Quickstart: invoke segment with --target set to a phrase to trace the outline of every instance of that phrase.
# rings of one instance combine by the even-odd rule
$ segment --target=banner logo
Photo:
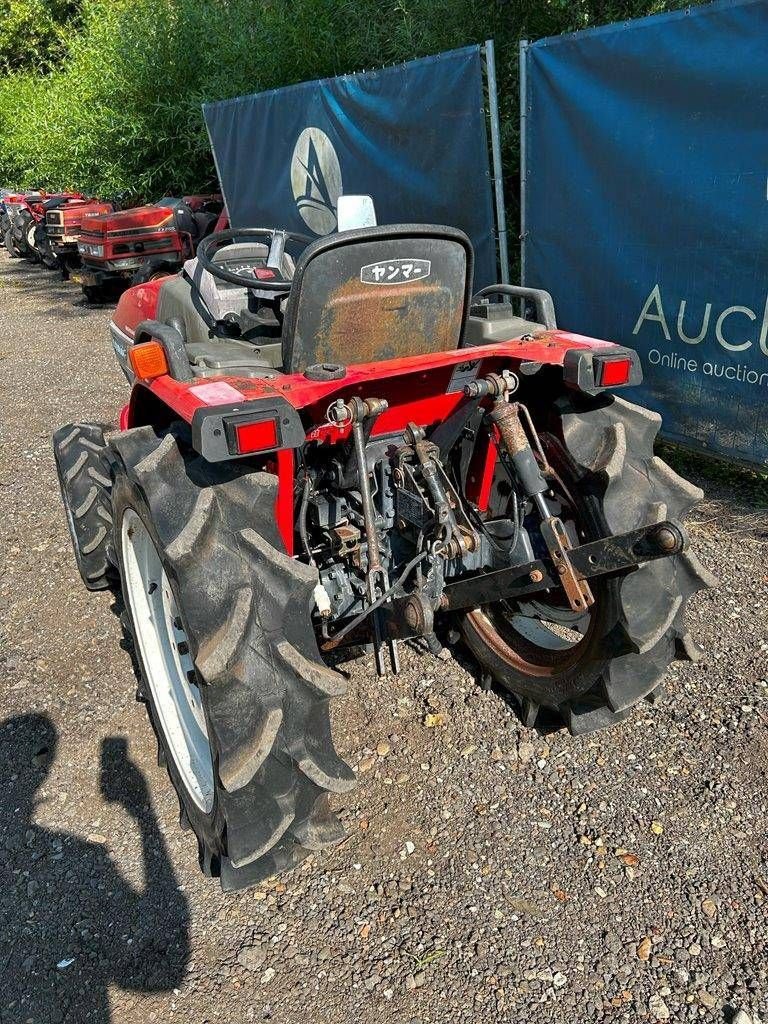
[[[338,199],[342,192],[342,180],[339,160],[330,138],[318,127],[308,127],[301,132],[294,147],[291,163],[291,184],[298,212],[311,231],[318,235],[325,235],[335,231],[337,224],[336,210]]]

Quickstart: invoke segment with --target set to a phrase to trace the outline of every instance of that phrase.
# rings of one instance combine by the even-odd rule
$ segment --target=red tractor
[[[46,216],[49,211],[62,208],[73,202],[80,202],[84,198],[81,193],[70,192],[48,193],[42,191],[19,194],[6,199],[3,204],[9,212],[9,227],[4,238],[5,246],[12,255],[22,257],[32,262],[40,262],[51,270],[59,266],[58,259],[51,246],[46,230]]]
[[[16,216],[30,209],[29,204],[42,201],[44,194],[38,191],[26,192],[8,192],[3,196],[2,205],[2,214],[0,218],[0,229],[2,233],[2,242],[10,256],[14,258],[21,258],[26,252],[25,238],[20,239],[18,244],[14,236],[13,227]]]
[[[56,257],[65,279],[82,264],[78,246],[84,216],[111,214],[116,208],[115,204],[94,199],[82,198],[48,208],[45,219],[45,230],[50,249]]]
[[[71,280],[81,284],[86,300],[95,302],[102,301],[110,287],[153,280],[177,272],[188,258],[194,256],[197,245],[215,229],[226,227],[226,217],[222,197],[216,194],[180,197],[165,197],[152,204],[118,212],[84,216],[77,248],[82,261],[82,269],[71,275]]]
[[[315,240],[275,229],[228,230],[208,236],[181,274],[132,288],[122,296],[111,327],[114,349],[132,390],[116,431],[96,423],[69,424],[54,435],[55,456],[79,569],[87,587],[120,589],[125,631],[134,647],[139,686],[181,805],[181,819],[197,836],[201,867],[234,889],[295,865],[308,852],[338,842],[341,830],[327,798],[351,789],[356,777],[333,747],[328,703],[346,692],[345,676],[332,666],[340,648],[372,644],[378,673],[398,669],[398,644],[416,636],[432,649],[461,641],[475,658],[481,683],[495,682],[516,697],[527,726],[534,726],[541,708],[558,712],[574,734],[619,723],[640,702],[657,698],[670,660],[696,654],[684,620],[688,597],[714,581],[689,550],[681,520],[702,495],[652,452],[660,418],[613,393],[641,381],[639,358],[633,350],[558,329],[547,293],[502,285],[472,291],[473,252],[467,236],[451,227],[410,224],[349,229]],[[528,320],[516,315],[508,299],[522,297],[537,308]]]

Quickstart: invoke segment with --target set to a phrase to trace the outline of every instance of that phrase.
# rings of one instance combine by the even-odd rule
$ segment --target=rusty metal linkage
[[[366,457],[366,426],[370,430],[376,418],[388,408],[388,403],[385,399],[371,398],[365,400],[355,397],[345,404],[337,403],[333,408],[339,421],[351,422],[353,442],[366,539],[367,551],[366,591],[369,603],[373,605],[380,596],[386,593],[389,587],[387,572],[381,561],[379,538],[375,517],[376,513],[371,489]],[[383,637],[380,612],[375,610],[372,617],[375,662],[379,676],[387,672],[382,651]],[[395,639],[387,638],[393,672],[399,672],[399,657]]]
[[[678,554],[685,550],[688,538],[680,523],[670,520],[661,523],[573,547],[568,552],[569,566],[576,581],[582,583],[599,577],[621,575],[633,571],[646,562]],[[562,586],[563,580],[558,568],[562,563],[554,559],[535,561],[487,573],[481,573],[469,578],[447,584],[441,603],[442,610],[456,610],[475,607],[539,593]],[[573,610],[587,611],[583,604]]]

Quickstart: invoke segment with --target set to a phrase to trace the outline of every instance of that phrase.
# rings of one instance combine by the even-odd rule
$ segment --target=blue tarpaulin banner
[[[475,280],[479,286],[496,281],[495,227],[484,108],[483,73],[479,46],[473,46],[385,69],[311,82],[205,105],[203,109],[220,181],[234,227],[276,226],[320,236],[336,229],[336,202],[340,193],[372,195],[380,223],[438,222],[462,228],[472,240],[476,255]]]
[[[562,327],[634,346],[642,356],[646,383],[632,394],[662,414],[664,435],[697,448],[764,465],[768,463],[768,141],[766,114],[768,107],[768,4],[763,0],[732,0],[536,42],[526,50],[525,276],[527,284],[550,289]]]

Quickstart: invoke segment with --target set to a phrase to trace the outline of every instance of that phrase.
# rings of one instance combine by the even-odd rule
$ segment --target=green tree
[[[77,4],[63,0],[5,0],[4,9],[0,15],[0,73],[24,69],[47,70],[60,59],[65,51],[67,24],[76,14]]]
[[[107,195],[121,190],[148,198],[169,191],[200,191],[216,179],[200,107],[203,102],[402,61],[493,37],[496,43],[507,190],[514,215],[517,150],[517,50],[520,37],[534,38],[682,6],[683,0],[444,0],[395,0],[387,5],[378,0],[159,0],[84,0],[78,9],[63,0],[9,0],[29,30],[15,30],[13,46],[0,47],[9,74],[0,79],[0,180],[18,185],[43,184],[49,188],[72,187]]]

